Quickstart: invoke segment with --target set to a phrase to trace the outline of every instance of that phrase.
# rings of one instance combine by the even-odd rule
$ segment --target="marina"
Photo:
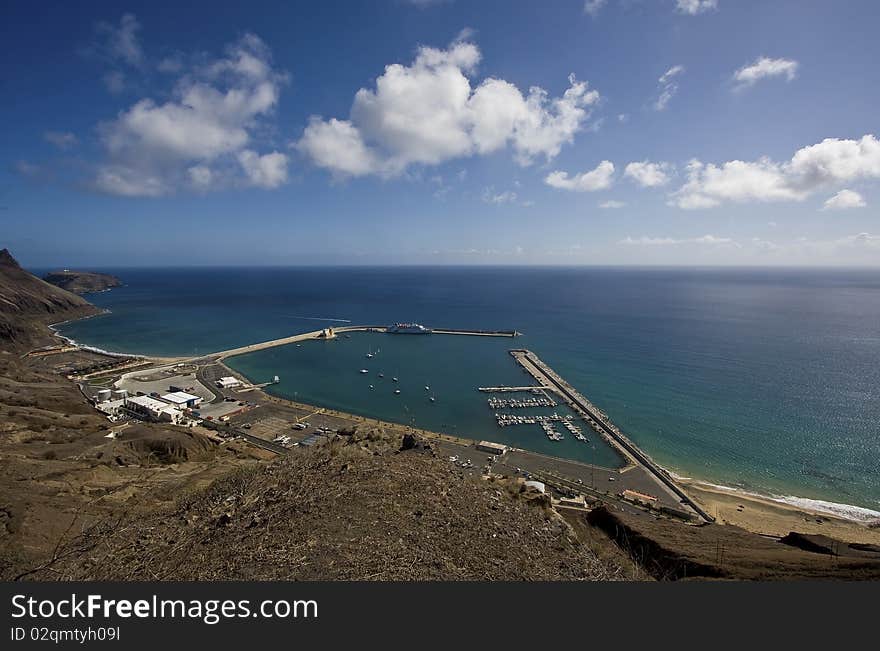
[[[558,394],[565,403],[584,417],[587,422],[635,466],[644,470],[657,482],[658,486],[670,492],[707,522],[711,522],[715,519],[707,513],[685,493],[665,470],[660,467],[645,453],[641,450],[600,410],[551,369],[532,352],[526,349],[514,349],[509,352],[517,362],[543,387]]]

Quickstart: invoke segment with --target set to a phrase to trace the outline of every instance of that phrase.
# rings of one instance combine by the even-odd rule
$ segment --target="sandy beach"
[[[837,539],[849,542],[880,544],[880,526],[871,527],[854,521],[752,495],[722,489],[703,483],[691,480],[678,481],[688,493],[705,508],[707,512],[716,517],[719,523],[736,525],[754,533],[779,537],[793,531],[810,534],[821,534]]]

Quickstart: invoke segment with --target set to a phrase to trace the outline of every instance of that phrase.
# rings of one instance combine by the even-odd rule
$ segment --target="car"
[[[617,480],[613,477],[608,477],[608,481],[611,481],[612,482]]]
[[[251,429],[251,424],[249,423],[247,423],[242,426],[246,429]]]

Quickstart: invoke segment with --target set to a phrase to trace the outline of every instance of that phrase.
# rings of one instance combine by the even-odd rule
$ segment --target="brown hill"
[[[62,270],[49,273],[43,279],[49,283],[76,294],[80,294],[98,292],[123,285],[121,280],[113,275],[83,271]]]
[[[82,298],[42,280],[22,269],[6,248],[0,251],[0,341],[12,347],[25,346],[49,338],[45,326],[49,324],[99,313],[98,309]]]
[[[397,451],[376,432],[366,437],[340,438],[328,445],[301,451],[287,458],[234,473],[180,503],[174,510],[126,521],[104,522],[75,540],[59,554],[62,560],[28,578],[54,578],[88,580],[499,580],[594,580],[619,578],[620,569],[598,559],[595,553],[579,542],[573,530],[545,502],[525,500],[507,487],[467,476],[424,450]]]

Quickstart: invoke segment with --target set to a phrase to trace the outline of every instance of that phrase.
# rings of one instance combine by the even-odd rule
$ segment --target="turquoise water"
[[[661,464],[681,474],[762,493],[805,497],[880,510],[880,270],[844,270],[527,268],[469,268],[204,269],[106,270],[123,277],[127,286],[89,297],[113,314],[66,325],[61,331],[76,340],[110,350],[156,354],[200,354],[347,322],[382,324],[410,320],[440,327],[516,329],[526,334],[515,345],[530,348],[613,418],[622,429]],[[432,336],[431,341],[399,343],[411,347],[412,387],[437,386],[437,407],[449,401],[442,419],[461,428],[474,427],[491,415],[473,386],[483,381],[498,383],[519,372],[506,355],[511,340]],[[391,398],[371,396],[350,374],[362,367],[354,337],[350,352],[344,344],[323,359],[302,360],[297,354],[318,355],[305,347],[278,349],[233,360],[256,381],[282,376],[281,390],[299,392],[301,399],[400,421],[407,416]],[[437,415],[408,394],[408,404],[420,425],[428,426]],[[456,379],[450,360],[464,358],[469,370]],[[558,455],[584,452],[566,442],[553,448]],[[397,354],[398,347],[379,343],[383,361]],[[526,426],[514,436],[541,438]]]
[[[269,349],[226,360],[230,367],[255,380],[268,381],[278,373],[282,381],[266,390],[279,396],[384,420],[413,424],[418,427],[476,439],[490,440],[555,456],[561,456],[610,467],[622,465],[619,456],[584,424],[582,430],[591,442],[578,441],[559,425],[556,429],[565,435],[564,441],[550,441],[538,424],[497,427],[494,412],[568,415],[574,413],[566,407],[493,410],[487,404],[488,395],[476,390],[482,386],[529,386],[535,384],[507,352],[519,339],[435,335],[423,336],[359,333],[351,333],[350,337],[327,341],[314,341]],[[365,357],[370,350],[375,353],[373,358]],[[511,394],[521,398],[527,394]]]

